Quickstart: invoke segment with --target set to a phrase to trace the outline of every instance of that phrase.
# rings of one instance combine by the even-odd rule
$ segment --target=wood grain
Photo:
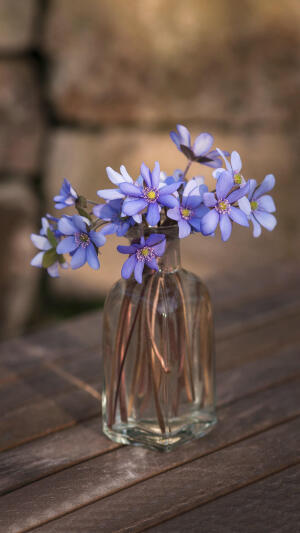
[[[99,530],[103,533],[122,532],[132,533],[144,531],[148,527],[159,523],[176,515],[230,493],[291,466],[300,460],[299,453],[295,445],[295,439],[299,439],[300,419],[298,418],[216,452],[152,478],[93,503],[37,529],[36,533],[65,533],[66,531],[91,533]]]
[[[0,494],[13,489],[40,478],[44,475],[49,475],[62,469],[111,450],[118,447],[101,434],[101,421],[98,414],[96,418],[85,424],[79,424],[32,441],[23,446],[19,446],[2,454],[0,472]],[[281,383],[294,379],[296,375],[300,375],[300,359],[294,350],[283,350],[274,358],[265,358],[258,362],[253,362],[233,370],[219,373],[217,377],[217,383],[218,407],[230,403]],[[289,393],[284,400],[284,405],[291,397],[292,389],[287,389]],[[47,416],[45,419],[49,425],[50,420]],[[80,406],[86,407],[85,400]]]
[[[141,448],[123,447],[109,453],[74,466],[2,497],[0,501],[0,515],[6,527],[13,525],[12,531],[21,531],[70,512],[75,509],[89,504],[96,500],[101,499],[121,490],[189,462],[195,465],[196,460],[268,428],[285,420],[295,416],[299,413],[299,403],[295,397],[300,396],[299,382],[293,382],[248,397],[229,405],[220,412],[220,421],[217,430],[201,441],[196,441],[167,455]],[[294,448],[290,442],[291,453]],[[291,435],[293,423],[289,430]],[[291,396],[295,401],[290,402]]]
[[[204,531],[211,533],[295,533],[299,532],[300,514],[299,499],[300,467],[296,466],[283,471],[221,498],[176,517],[155,527],[147,529],[148,533],[197,533]]]

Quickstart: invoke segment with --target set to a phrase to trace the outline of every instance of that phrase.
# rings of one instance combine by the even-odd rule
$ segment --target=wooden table
[[[44,533],[138,532],[146,530],[151,532],[260,533],[299,532],[300,514],[296,488],[300,478],[299,458],[300,400],[299,376],[300,370],[300,301],[299,266],[286,263],[264,272],[233,272],[231,276],[210,282],[216,318],[218,404],[219,424],[211,434],[167,454],[129,446],[123,447],[108,440],[101,432],[100,409],[100,313],[91,313],[29,336],[5,342],[0,346],[0,447],[0,533],[34,531]]]

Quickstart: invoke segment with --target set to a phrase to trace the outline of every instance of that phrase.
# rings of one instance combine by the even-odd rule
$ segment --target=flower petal
[[[251,214],[250,217],[250,219],[253,225],[253,237],[257,238],[258,237],[260,236],[262,231],[259,223],[255,218],[253,214]]]
[[[275,183],[275,178],[273,174],[267,174],[261,184],[256,190],[253,195],[253,200],[255,200],[266,193],[270,191],[274,187]]]
[[[160,213],[159,208],[157,202],[154,203],[150,204],[149,204],[146,218],[147,222],[150,226],[154,226],[157,225],[160,219]]]
[[[59,264],[57,260],[56,262],[51,265],[51,266],[47,268],[47,271],[50,276],[50,277],[54,278],[58,278],[59,276],[59,267],[58,269]]]
[[[191,195],[188,196],[185,202],[185,207],[191,210],[195,209],[201,205],[203,198],[201,195],[195,196],[191,194]]]
[[[77,230],[78,231],[86,233],[87,231],[87,227],[85,222],[84,221],[82,216],[78,215],[73,215],[72,217],[72,221]]]
[[[112,208],[109,203],[105,203],[107,204],[100,204],[93,207],[93,214],[99,218],[103,220],[109,221],[114,217],[116,216],[116,212]]]
[[[179,141],[181,145],[186,145],[184,146],[190,147],[191,143],[189,130],[184,126],[180,124],[177,124],[177,129],[179,137]]]
[[[200,232],[201,230],[201,219],[197,217],[193,217],[189,219],[189,223],[196,231]]]
[[[109,179],[113,184],[118,186],[119,184],[124,182],[125,181],[123,176],[118,172],[109,167],[110,166],[106,167],[106,171]]]
[[[154,168],[151,174],[151,179],[152,187],[156,188],[157,189],[159,185],[160,177],[160,166],[158,161],[156,161],[154,167]]]
[[[44,266],[42,265],[43,257],[45,252],[43,251],[40,252],[34,256],[30,263],[33,266],[40,267]]]
[[[227,214],[224,214],[220,215],[220,225],[221,237],[224,242],[228,240],[231,234],[232,228],[232,224]]]
[[[241,209],[231,206],[230,212],[229,213],[229,217],[235,222],[243,226],[248,227],[249,227],[249,224],[247,216]]]
[[[230,164],[228,160],[227,161],[226,153],[218,148],[216,148],[216,150],[222,158],[224,160],[226,168],[228,171],[232,171],[231,165]]]
[[[148,187],[151,187],[151,178],[150,169],[144,164],[146,163],[142,163],[141,166],[140,170],[141,174],[142,177]]]
[[[100,267],[99,259],[98,258],[97,253],[92,243],[86,249],[86,253],[87,261],[90,267],[94,269],[94,270],[98,270]]]
[[[167,207],[172,208],[176,207],[178,204],[179,203],[177,198],[175,196],[171,195],[163,195],[161,198],[159,195],[158,202],[161,204]]]
[[[232,169],[235,173],[239,173],[242,167],[242,164],[240,156],[238,152],[237,151],[233,151],[231,155],[231,165]]]
[[[179,182],[175,182],[169,185],[164,186],[159,189],[159,196],[168,195],[174,193],[182,184],[182,182],[178,181]]]
[[[166,245],[166,238],[159,243],[155,245],[152,246],[155,254],[156,256],[160,257],[165,253]]]
[[[101,229],[101,234],[104,235],[104,236],[113,234],[117,232],[119,227],[119,225],[115,223],[107,223],[109,224],[105,225],[103,229]]]
[[[79,246],[72,257],[71,262],[71,267],[72,269],[76,269],[79,268],[85,264],[86,260],[86,254],[87,256],[86,248],[84,248],[81,246]]]
[[[258,204],[258,208],[263,211],[267,211],[267,212],[271,213],[276,211],[276,207],[273,198],[269,195],[263,195],[257,200]]]
[[[147,246],[151,247],[158,244],[163,241],[165,241],[165,236],[164,234],[156,233],[151,233],[149,237],[146,239],[145,244]]]
[[[123,210],[126,215],[131,216],[135,215],[139,213],[148,206],[147,201],[144,199],[133,199],[123,204]]]
[[[129,183],[124,182],[120,184],[120,190],[124,195],[134,197],[142,197],[143,195],[143,193],[140,188],[133,184],[129,184]]]
[[[175,144],[180,151],[180,140],[178,135],[175,131],[171,131],[170,133],[170,137],[171,139]]]
[[[78,245],[75,241],[75,240],[74,236],[69,236],[60,241],[56,249],[57,254],[62,254],[71,252],[75,250],[78,246]]]
[[[214,140],[212,135],[206,132],[202,132],[204,133],[199,134],[196,138],[193,145],[193,151],[196,156],[202,155],[207,153],[210,149],[212,145]]]
[[[175,207],[171,209],[168,209],[167,214],[168,218],[178,221],[181,217],[180,210],[178,206]]]
[[[129,279],[132,274],[132,273],[137,262],[137,260],[135,254],[127,258],[122,267],[121,274],[124,279]]]
[[[256,210],[254,214],[255,217],[258,222],[265,228],[270,231],[272,231],[275,227],[277,223],[275,216],[271,214],[264,211]]]
[[[106,189],[102,190],[98,190],[97,192],[97,195],[101,198],[105,199],[106,200],[112,200],[117,199],[124,198],[124,194],[119,191],[121,190],[117,189]]]
[[[135,253],[137,249],[137,245],[118,245],[117,248],[118,251],[123,254],[135,254]]]
[[[250,179],[249,181],[248,179],[249,187],[248,198],[251,202],[253,195],[253,194],[257,186],[257,183],[255,179]]]
[[[219,201],[220,200],[226,198],[227,195],[234,185],[234,181],[233,180],[232,175],[230,172],[224,171],[219,177],[216,184],[216,195]]]
[[[125,181],[129,183],[133,183],[133,180],[127,171],[125,166],[121,164],[120,171],[124,179],[123,181]]]
[[[146,264],[150,269],[158,271],[159,269],[157,262],[155,258],[149,259],[146,258],[145,262]]]
[[[136,264],[134,268],[134,276],[137,282],[141,284],[142,282],[142,276],[144,268],[144,261],[136,261]]]
[[[212,209],[207,214],[203,216],[202,221],[202,226],[201,230],[204,236],[205,235],[209,235],[213,233],[215,231],[219,221],[220,216],[216,210],[217,209]]]
[[[217,201],[215,197],[215,194],[211,192],[208,192],[203,194],[203,202],[206,207],[214,207],[217,203]]]
[[[237,201],[241,198],[247,195],[249,191],[249,182],[247,182],[246,185],[243,186],[235,190],[230,194],[228,195],[227,200],[231,204],[236,202]]]
[[[184,238],[188,236],[191,232],[191,227],[189,223],[186,220],[182,219],[178,221],[179,233],[179,238]]]
[[[247,215],[249,216],[251,212],[252,209],[251,208],[250,202],[246,196],[245,196],[238,200],[238,202],[239,208]]]
[[[51,243],[49,241],[46,237],[39,235],[35,234],[31,234],[31,240],[36,247],[40,250],[46,251],[51,249],[52,247]]]
[[[97,232],[93,230],[89,232],[89,236],[94,244],[97,246],[95,247],[100,247],[104,245],[106,241],[105,233],[104,235],[101,230]]]

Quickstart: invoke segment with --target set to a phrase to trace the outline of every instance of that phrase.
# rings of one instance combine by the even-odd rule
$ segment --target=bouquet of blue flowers
[[[39,235],[31,234],[32,243],[40,250],[31,261],[31,265],[46,268],[51,277],[59,277],[59,268],[68,268],[69,264],[65,257],[68,253],[71,269],[78,269],[87,262],[92,269],[99,269],[100,265],[98,251],[105,243],[108,235],[126,236],[132,227],[136,225],[140,227],[141,239],[137,242],[133,242],[128,246],[117,246],[118,252],[129,255],[124,264],[122,270],[122,277],[128,280],[133,274],[137,283],[142,283],[142,277],[145,266],[153,270],[159,270],[158,260],[164,253],[167,239],[162,230],[166,226],[177,225],[179,239],[187,237],[192,233],[197,233],[207,236],[214,236],[219,225],[222,240],[227,241],[231,235],[233,223],[248,227],[252,222],[254,238],[260,236],[262,226],[270,231],[274,229],[276,222],[274,201],[268,193],[275,185],[274,174],[267,174],[260,185],[253,179],[248,180],[241,174],[242,164],[240,156],[236,150],[231,153],[218,149],[212,150],[214,139],[210,133],[200,133],[192,145],[189,131],[184,125],[177,125],[177,130],[170,133],[171,139],[188,160],[185,170],[176,170],[170,177],[162,171],[157,161],[152,172],[143,162],[140,169],[140,174],[135,181],[122,165],[119,173],[108,166],[106,172],[114,188],[96,191],[103,203],[93,202],[78,194],[66,178],[63,183],[59,195],[54,197],[54,205],[57,210],[72,207],[77,210],[77,214],[65,214],[58,218],[48,214],[42,218],[42,227]],[[209,191],[203,177],[197,175],[188,179],[187,175],[193,163],[205,165],[214,169],[212,174],[216,182],[215,190]],[[158,235],[154,229],[161,228]]]

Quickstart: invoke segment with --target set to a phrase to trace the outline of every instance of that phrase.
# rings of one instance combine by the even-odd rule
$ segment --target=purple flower
[[[106,167],[108,177],[113,184],[118,187],[115,189],[110,189],[98,190],[97,193],[99,197],[108,200],[124,199],[126,195],[122,193],[120,189],[120,184],[123,183],[134,184],[134,181],[128,173],[124,165],[120,166],[120,173],[114,170],[110,167]],[[142,223],[142,216],[136,213],[133,217],[136,223]],[[123,211],[121,216],[125,216],[125,212],[124,214]]]
[[[121,273],[123,278],[126,279],[130,278],[133,272],[135,278],[138,283],[142,283],[142,276],[145,264],[151,269],[158,271],[157,257],[160,257],[164,254],[166,245],[166,239],[164,234],[151,234],[146,240],[142,236],[139,244],[132,244],[128,246],[118,246],[117,250],[121,253],[130,255],[123,265]]]
[[[230,163],[226,157],[226,155],[230,155],[228,153],[224,152],[217,148],[217,152],[220,154],[224,161],[226,166],[226,170],[222,167],[216,169],[213,173],[213,178],[217,178],[224,172],[228,171],[233,179],[235,185],[241,186],[245,185],[246,181],[242,175],[241,176],[242,162],[239,154],[236,150],[231,153],[231,158]]]
[[[54,278],[59,277],[59,266],[64,269],[68,268],[68,265],[65,261],[63,255],[58,255],[55,249],[57,242],[53,234],[48,237],[47,236],[48,229],[50,229],[47,219],[44,216],[42,219],[42,228],[39,235],[35,234],[31,234],[31,239],[34,245],[40,250],[36,256],[32,260],[30,264],[33,266],[41,268],[44,267],[46,268],[49,275]],[[50,238],[52,242],[48,239]]]
[[[169,185],[175,183],[181,182],[182,184],[185,183],[185,179],[183,177],[183,171],[179,169],[176,169],[171,176],[167,176],[167,174],[165,172],[161,171],[160,174],[160,183],[162,183],[165,185]]]
[[[266,193],[273,189],[275,182],[275,177],[271,174],[267,174],[260,186],[257,186],[257,182],[253,179],[249,180],[249,189],[248,198],[242,198],[239,202],[239,207],[244,211],[251,221],[253,225],[253,236],[258,238],[261,234],[261,226],[270,231],[274,229],[277,223],[275,216],[271,214],[276,211],[275,203],[272,197]]]
[[[193,146],[191,146],[191,138],[189,130],[185,126],[178,124],[177,126],[177,132],[173,131],[169,134],[172,140],[180,151],[184,153],[188,159],[195,161],[214,168],[220,167],[222,163],[219,153],[215,150],[210,151],[214,140],[212,135],[205,132],[198,135],[195,140]],[[223,153],[228,154],[228,151]]]
[[[249,227],[248,220],[246,214],[238,208],[232,205],[249,192],[249,183],[240,188],[232,190],[234,186],[233,178],[230,173],[225,171],[219,177],[216,184],[216,194],[210,192],[204,193],[203,198],[204,204],[208,207],[213,208],[202,218],[201,229],[203,235],[209,235],[215,232],[218,224],[220,223],[221,236],[223,241],[227,241],[231,235],[232,227],[231,220],[243,226]]]
[[[203,202],[203,195],[208,189],[206,185],[204,185],[204,179],[200,177],[191,179],[186,185],[183,192],[181,205],[168,210],[167,216],[172,219],[178,221],[179,231],[179,238],[187,237],[191,232],[191,230],[201,231],[201,218],[210,210],[202,204]]]
[[[124,236],[127,232],[130,227],[135,224],[135,222],[132,217],[121,218],[121,214],[123,201],[122,199],[115,199],[108,202],[104,204],[100,204],[94,207],[93,210],[94,215],[103,220],[109,222],[101,231],[102,234],[105,235],[116,233],[117,236]]]
[[[160,167],[157,161],[152,172],[150,170],[144,163],[141,166],[141,175],[143,179],[143,184],[137,185],[139,184],[120,183],[120,191],[126,196],[123,206],[123,212],[129,216],[134,216],[147,208],[147,214],[146,219],[149,225],[153,226],[157,225],[160,219],[160,205],[165,206],[170,208],[174,207],[178,204],[178,200],[172,194],[181,186],[181,182],[175,182],[169,185],[160,184]]]
[[[78,197],[77,193],[76,192],[73,188],[68,180],[64,179],[62,186],[60,190],[60,194],[54,197],[55,207],[57,209],[62,209],[69,206],[74,205]]]
[[[58,228],[61,233],[67,236],[58,245],[56,249],[58,254],[66,253],[70,253],[72,257],[71,262],[71,269],[77,269],[84,265],[87,261],[90,267],[96,270],[99,269],[100,265],[97,253],[98,247],[103,246],[106,241],[105,236],[101,232],[89,231],[83,217],[74,214],[72,217],[63,216],[58,223]]]

